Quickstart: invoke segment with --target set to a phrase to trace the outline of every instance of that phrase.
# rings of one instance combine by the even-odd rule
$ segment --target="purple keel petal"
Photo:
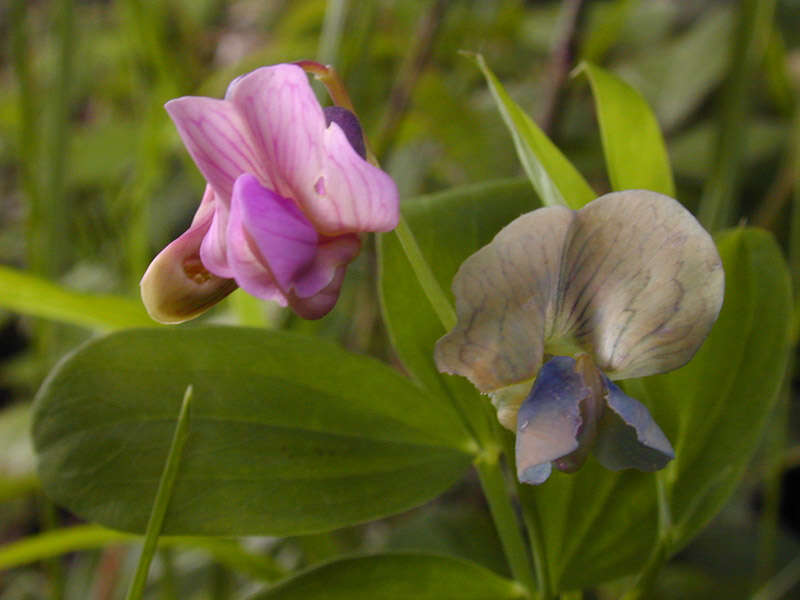
[[[530,394],[521,406],[517,417],[516,460],[518,478],[521,482],[536,484],[543,482],[549,475],[549,463],[566,457],[580,448],[578,438],[582,425],[581,402],[591,395],[591,390],[584,384],[583,379],[574,369],[575,361],[568,357],[555,357],[546,363],[540,371]]]
[[[297,65],[282,64],[260,68],[240,78],[230,86],[226,97],[235,105],[246,121],[265,164],[274,190],[282,196],[296,199],[304,206],[303,198],[313,196],[315,184],[322,172],[324,162],[323,137],[325,122],[322,110],[309,84],[307,74]]]
[[[182,97],[166,103],[165,107],[175,123],[179,133],[191,156],[206,179],[226,201],[230,198],[234,182],[244,172],[252,173],[264,181],[269,181],[268,176],[263,166],[263,158],[253,140],[248,126],[233,104],[228,101],[201,97]]]
[[[338,299],[343,281],[346,273],[347,265],[340,265],[333,273],[333,278],[328,285],[316,294],[308,298],[300,298],[293,294],[290,294],[289,301],[292,308],[300,317],[311,320],[321,318],[331,311]]]
[[[398,220],[398,193],[395,183],[386,173],[362,159],[353,148],[339,125],[332,121],[325,132],[324,140],[327,157],[325,172],[314,182],[314,196],[301,199],[302,206],[319,231],[329,235],[337,235],[350,232],[389,231],[396,227]]]
[[[210,226],[213,212],[214,200],[213,190],[208,186],[202,203],[190,228],[158,254],[147,269],[140,283],[142,300],[149,314],[157,321],[164,323],[179,323],[195,317],[202,313],[236,289],[236,283],[232,280],[218,277],[208,272],[200,260],[199,251],[200,245]]]
[[[275,281],[284,293],[293,288],[297,280],[304,276],[312,265],[317,254],[318,234],[311,224],[293,202],[260,185],[256,178],[245,173],[236,182],[232,199],[231,228],[236,213],[237,227],[243,229],[252,247],[262,259]],[[309,295],[317,292],[330,282],[330,275],[327,280],[321,282]]]
[[[600,424],[595,447],[593,451],[594,455],[603,466],[612,470],[634,468],[644,471],[654,471],[663,468],[674,456],[674,451],[669,441],[654,420],[645,406],[636,400],[624,394],[621,389],[606,378],[605,382],[608,388],[607,407],[611,410],[606,410]]]
[[[294,290],[298,298],[309,298],[316,295],[328,287],[335,278],[339,268],[347,265],[359,254],[361,243],[357,235],[345,235],[334,238],[327,238],[321,237],[318,243],[316,256],[308,268],[294,283]],[[338,297],[338,287],[336,293]]]

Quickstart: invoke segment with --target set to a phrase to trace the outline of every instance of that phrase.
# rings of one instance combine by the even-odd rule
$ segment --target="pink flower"
[[[338,107],[323,110],[315,97],[304,71],[296,65],[282,64],[258,69],[231,82],[223,100],[201,97],[181,97],[165,104],[187,149],[209,184],[189,229],[169,245],[152,261],[141,282],[142,299],[152,317],[161,322],[177,323],[197,316],[239,286],[254,296],[290,306],[299,316],[311,319],[323,317],[336,304],[347,266],[360,251],[359,233],[393,230],[398,221],[398,193],[390,176],[364,159],[360,128],[353,114]]]

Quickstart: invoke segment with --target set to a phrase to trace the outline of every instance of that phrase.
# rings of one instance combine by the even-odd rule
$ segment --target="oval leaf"
[[[81,516],[113,528],[137,532],[144,531],[175,425],[183,388],[194,385],[190,430],[164,526],[164,533],[179,534],[249,535],[258,534],[286,535],[323,531],[376,518],[411,508],[439,494],[460,477],[470,464],[469,441],[448,401],[430,395],[392,369],[372,359],[348,353],[334,344],[317,338],[253,329],[213,327],[206,328],[128,330],[88,343],[62,362],[43,385],[35,402],[33,431],[42,483],[49,496]]]
[[[254,596],[250,600],[312,600],[318,598],[328,600],[350,600],[354,598],[368,598],[372,600],[397,600],[411,598],[418,600],[500,600],[526,597],[523,588],[519,585],[471,562],[444,556],[417,554],[391,554],[341,559],[307,571],[280,584],[264,593]]]
[[[662,135],[657,121],[650,108],[640,93],[617,76],[591,63],[583,62],[578,69],[587,75],[593,92],[607,168],[613,190],[646,189],[674,197],[675,191],[671,167]]]

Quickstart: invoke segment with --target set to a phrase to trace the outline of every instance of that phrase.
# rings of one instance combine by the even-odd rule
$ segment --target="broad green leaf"
[[[791,298],[790,276],[780,250],[770,234],[762,230],[741,228],[723,233],[717,239],[726,274],[726,296],[722,311],[711,335],[690,363],[676,372],[641,380],[643,390],[654,407],[654,416],[668,427],[677,427],[676,431],[667,431],[675,445],[676,457],[666,474],[671,485],[673,519],[679,526],[678,543],[686,542],[718,512],[735,488],[755,449],[776,400],[785,369],[790,344]]]
[[[108,529],[95,525],[78,525],[72,527],[52,530],[7,544],[0,549],[0,570],[6,570],[47,559],[85,550],[97,549],[115,545],[140,543],[141,537]],[[272,581],[282,576],[282,569],[271,561],[267,555],[249,553],[235,540],[215,538],[161,536],[159,540],[159,546],[203,550],[210,554],[215,560],[249,576],[267,581]]]
[[[143,532],[174,429],[182,392],[191,383],[194,388],[189,435],[164,526],[165,534],[217,535],[298,534],[328,530],[400,512],[436,496],[460,477],[471,463],[470,442],[448,400],[429,394],[392,369],[372,359],[354,355],[323,339],[255,329],[205,327],[201,328],[127,330],[88,343],[64,360],[43,384],[34,406],[34,441],[43,488],[55,500],[86,519],[126,531]]]
[[[671,506],[678,544],[684,544],[718,512],[735,487],[757,443],[774,403],[787,360],[790,295],[788,272],[777,245],[768,233],[753,229],[739,229],[720,236],[717,243],[726,273],[726,298],[718,321],[700,351],[687,365],[671,373],[623,382],[629,394],[644,402],[675,447],[676,457],[665,474],[673,492]],[[656,538],[657,517],[654,475],[635,471],[609,472],[592,460],[574,476],[555,472],[549,481],[538,487],[520,485],[522,501],[538,522],[543,536],[552,581],[560,589],[582,588],[638,570],[647,558]]]
[[[675,189],[667,152],[659,126],[650,108],[639,92],[615,75],[591,63],[583,62],[578,69],[587,75],[593,91],[607,168],[613,190],[647,189],[675,197]]]
[[[489,68],[481,54],[470,55],[484,74],[498,109],[512,136],[518,156],[534,188],[545,205],[562,205],[577,210],[597,196],[585,180],[570,162],[535,123],[511,98]]]
[[[473,563],[445,556],[418,554],[387,554],[381,555],[340,559],[312,569],[293,577],[265,592],[253,596],[250,600],[313,600],[317,598],[328,600],[350,600],[354,598],[367,598],[374,600],[497,600],[525,597],[524,589],[518,584]]]
[[[62,322],[102,331],[109,331],[123,328],[149,326],[155,325],[140,302],[117,296],[91,294],[74,291],[33,275],[0,265],[0,307],[24,314]]]
[[[501,228],[520,215],[538,207],[537,198],[526,179],[499,181],[453,189],[449,191],[405,201],[402,210],[423,254],[433,270],[438,282],[453,302],[450,290],[452,280],[461,263],[470,255],[489,242]],[[395,234],[383,234],[378,237],[378,250],[380,266],[379,281],[382,311],[392,344],[401,360],[410,373],[430,390],[444,397],[457,396],[476,410],[481,410],[480,403],[487,402],[466,379],[439,374],[433,359],[434,345],[446,332],[419,284]],[[486,422],[482,435],[488,436],[490,429]]]

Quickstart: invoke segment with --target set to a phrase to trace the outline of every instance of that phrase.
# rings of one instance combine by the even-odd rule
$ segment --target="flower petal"
[[[555,309],[564,244],[576,215],[572,210],[560,207],[548,207],[523,215],[501,230],[491,243],[472,255],[462,264],[453,281],[458,322],[455,328],[436,343],[435,360],[440,371],[466,376],[480,391],[488,392],[535,377],[542,363],[544,340]]]
[[[706,337],[720,310],[724,285],[721,261],[711,238],[688,211],[671,198],[654,192],[635,190],[604,195],[576,212],[561,207],[542,208],[522,216],[503,229],[494,240],[463,263],[453,282],[458,322],[455,328],[437,343],[436,360],[440,371],[467,376],[482,392],[494,391],[536,376],[544,353],[555,355],[589,352],[600,369],[614,379],[642,376],[674,369],[688,361]]]
[[[643,404],[628,396],[616,385],[606,378],[607,393],[607,407],[611,410],[606,410],[601,421],[593,453],[600,463],[605,467],[612,470],[634,468],[644,471],[654,471],[663,468],[675,455],[671,444]]]
[[[299,66],[288,64],[281,64],[257,69],[238,79],[230,86],[226,96],[244,118],[251,132],[272,184],[271,188],[284,197],[295,198],[305,210],[305,199],[315,197],[314,185],[323,173],[324,155],[322,146],[325,121],[321,107],[309,84],[307,75]]]
[[[584,383],[582,376],[574,370],[575,361],[568,357],[555,357],[546,363],[541,369],[531,392],[520,408],[517,419],[516,456],[517,475],[520,481],[533,484],[542,483],[549,475],[551,471],[544,466],[572,454],[580,448],[578,439],[582,426],[581,403],[593,393]]]
[[[265,182],[269,181],[263,166],[263,161],[253,140],[248,126],[234,105],[229,101],[202,97],[182,97],[166,103],[165,108],[172,118],[184,143],[199,169],[207,180],[221,196],[224,201],[229,200],[235,180],[245,171],[257,176]]]
[[[244,213],[241,200],[231,202],[231,208],[226,235],[227,243],[227,258],[229,266],[233,270],[236,281],[240,287],[250,294],[262,299],[275,301],[282,306],[288,306],[288,299],[276,282],[269,268],[259,253],[257,247],[244,226]]]
[[[336,279],[336,274],[341,266],[345,267],[358,255],[361,245],[358,236],[350,234],[331,238],[321,238],[318,243],[316,255],[306,271],[296,279],[293,285],[295,295],[301,299],[311,298],[326,289],[329,295],[332,291],[328,285]]]
[[[344,264],[339,266],[333,271],[332,278],[326,287],[321,290],[313,296],[306,298],[299,298],[294,294],[290,294],[289,301],[292,308],[299,316],[305,319],[317,319],[322,317],[332,310],[339,297],[341,287],[346,273],[347,265]]]
[[[233,278],[234,274],[228,263],[227,254],[227,229],[230,209],[222,202],[218,202],[215,208],[214,213],[209,229],[204,238],[200,247],[200,257],[205,267],[212,273],[220,277]]]
[[[262,186],[253,175],[243,174],[235,183],[232,197],[231,221],[235,212],[239,226],[244,232],[252,248],[268,267],[274,281],[284,292],[288,292],[299,278],[309,269],[317,253],[318,235],[312,224],[308,221],[293,202]],[[314,293],[328,283],[329,277]]]
[[[195,317],[202,313],[236,289],[236,284],[233,280],[218,277],[208,272],[201,261],[199,254],[200,245],[210,226],[216,201],[213,189],[208,185],[202,202],[189,229],[160,252],[150,264],[140,283],[142,300],[150,316],[157,321],[164,323],[179,323]]]
[[[349,232],[390,231],[396,227],[398,220],[398,191],[392,178],[383,171],[365,161],[352,146],[340,126],[332,121],[323,135],[327,161],[324,174],[314,182],[314,195],[302,199],[303,208],[320,231],[331,236]]]
[[[633,190],[608,194],[590,203],[580,210],[564,261],[564,274],[555,330],[576,338],[582,346],[592,351],[597,366],[612,379],[638,377],[672,370],[688,362],[707,336],[721,308],[724,289],[724,275],[720,258],[711,237],[688,211],[672,198],[650,191]]]

